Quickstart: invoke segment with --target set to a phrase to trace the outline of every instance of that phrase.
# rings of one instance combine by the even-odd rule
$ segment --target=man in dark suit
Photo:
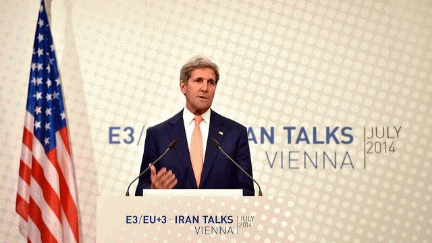
[[[219,77],[218,66],[204,57],[195,57],[183,66],[180,72],[180,88],[186,99],[186,107],[173,117],[162,123],[148,129],[145,141],[144,153],[141,168],[142,173],[152,162],[162,154],[173,140],[178,140],[177,144],[172,151],[168,152],[156,165],[150,167],[150,171],[141,176],[136,191],[136,195],[142,195],[142,190],[148,188],[157,189],[161,188],[168,189],[243,189],[243,195],[254,195],[253,181],[245,175],[227,158],[218,150],[210,139],[214,138],[220,143],[222,148],[252,176],[252,168],[246,128],[242,125],[218,114],[210,109]]]

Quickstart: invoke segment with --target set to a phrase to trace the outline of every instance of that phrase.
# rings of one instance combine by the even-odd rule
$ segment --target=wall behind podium
[[[146,129],[167,119],[182,109],[185,102],[179,88],[179,70],[188,59],[201,53],[219,64],[221,76],[212,109],[247,126],[252,156],[254,178],[260,182],[265,195],[290,198],[294,206],[291,216],[296,224],[294,241],[309,242],[329,241],[346,242],[367,241],[404,242],[432,240],[431,175],[432,152],[431,125],[432,4],[427,0],[374,0],[244,1],[183,1],[60,0],[47,2],[51,27],[56,49],[68,117],[73,158],[75,163],[84,242],[96,242],[96,196],[123,195],[128,184],[139,172]],[[14,212],[19,160],[32,48],[39,5],[38,1],[5,0],[0,3],[0,164],[0,240],[8,242],[25,241],[18,233],[18,215]]]

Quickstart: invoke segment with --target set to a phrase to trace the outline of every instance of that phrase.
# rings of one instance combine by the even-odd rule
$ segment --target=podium
[[[288,198],[260,197],[226,196],[229,192],[215,192],[218,190],[190,190],[167,190],[174,193],[168,195],[164,192],[150,192],[157,194],[140,197],[112,196],[102,196],[97,198],[97,242],[225,242],[262,242],[266,241],[273,242],[285,242],[294,241],[294,226],[291,215],[294,204]],[[196,195],[199,193],[208,194],[213,192],[212,196]]]

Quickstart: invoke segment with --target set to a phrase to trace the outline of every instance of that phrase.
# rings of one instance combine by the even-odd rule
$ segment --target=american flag
[[[45,8],[44,1],[42,0],[39,13],[34,43],[24,125],[23,142],[20,163],[17,195],[16,200],[16,210],[20,217],[19,231],[26,237],[28,242],[79,242],[79,230],[77,198],[77,193],[72,160],[70,150],[66,118],[59,75],[57,66],[52,37]]]

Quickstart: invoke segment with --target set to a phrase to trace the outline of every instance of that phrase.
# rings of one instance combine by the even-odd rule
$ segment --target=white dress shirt
[[[190,151],[190,147],[192,136],[192,135],[195,125],[195,115],[192,113],[185,107],[183,110],[183,115],[184,125],[189,149]],[[209,130],[210,117],[211,111],[209,108],[205,113],[202,114],[203,120],[200,124],[200,129],[202,134],[203,150],[203,161],[204,163],[206,149]]]

